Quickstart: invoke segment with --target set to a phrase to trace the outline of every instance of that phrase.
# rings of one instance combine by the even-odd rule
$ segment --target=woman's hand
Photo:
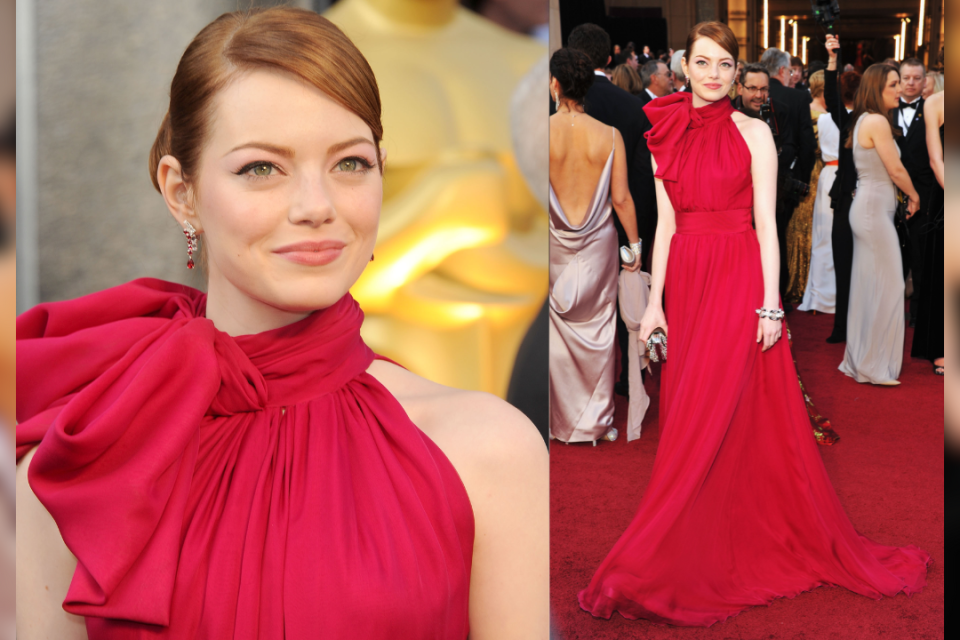
[[[621,263],[623,269],[629,272],[636,272],[641,269],[642,263],[640,256],[637,256],[634,262],[630,264]]]
[[[920,206],[919,194],[914,194],[909,197],[908,208],[908,213],[906,217],[909,221],[919,210]]]
[[[667,325],[664,313],[661,305],[652,303],[648,305],[642,318],[639,333],[639,337],[642,342],[646,343],[655,329],[660,328],[667,334]]]
[[[760,318],[758,324],[757,341],[759,344],[762,340],[763,345],[762,352],[770,349],[780,339],[782,330],[782,321],[778,320],[774,320],[767,318]]]

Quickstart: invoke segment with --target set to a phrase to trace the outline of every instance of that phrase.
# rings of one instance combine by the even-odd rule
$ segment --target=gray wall
[[[39,301],[72,298],[147,275],[200,286],[200,272],[187,271],[184,238],[151,183],[147,168],[148,154],[168,101],[169,85],[182,52],[199,30],[220,14],[241,6],[279,4],[230,0],[167,0],[160,2],[121,0],[40,0],[33,4],[33,52],[33,81],[35,88],[35,149],[17,149],[25,162],[35,153],[36,186],[25,184],[18,195],[26,202],[35,196],[35,211],[18,210],[18,214],[36,216],[36,242],[18,244],[18,268],[30,268],[30,253],[36,251]],[[287,3],[312,8],[312,0]]]

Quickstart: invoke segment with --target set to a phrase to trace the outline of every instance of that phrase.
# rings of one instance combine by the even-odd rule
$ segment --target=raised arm
[[[909,212],[909,218],[919,209],[920,203],[919,196],[908,173],[903,166],[888,120],[883,116],[875,113],[865,116],[859,132],[861,145],[869,149],[871,145],[876,149],[891,179],[910,199]],[[865,137],[869,140],[871,144],[862,144]]]
[[[826,46],[829,58],[828,65],[824,77],[824,98],[828,111],[839,129],[843,132],[843,117],[846,113],[838,88],[839,71],[838,66],[838,59],[839,41],[836,36],[828,35],[826,39]]]
[[[661,179],[655,179],[658,211],[658,220],[653,249],[651,271],[651,288],[649,302],[641,322],[639,337],[642,341],[646,341],[657,327],[662,328],[666,333],[667,325],[662,305],[664,284],[671,240],[676,230],[675,212]],[[655,159],[651,157],[651,165],[655,175],[657,166]]]
[[[944,94],[940,93],[933,96],[925,102],[924,110],[926,138],[931,167],[941,187],[944,188],[944,159],[943,148],[940,133],[940,126],[942,125],[944,109]]]
[[[778,175],[776,149],[771,132],[760,121],[750,121],[742,130],[752,156],[751,169],[754,193],[754,222],[760,248],[762,273],[764,286],[763,307],[770,310],[780,309],[779,284],[780,255],[776,224],[776,195]],[[781,336],[782,322],[764,318],[758,321],[757,342],[763,342],[763,352],[772,347]]]
[[[617,129],[612,128],[614,133],[614,142],[615,148],[611,179],[611,198],[616,213],[630,242],[635,243],[639,242],[638,225],[635,206],[629,187],[625,148],[622,136]],[[624,268],[633,271],[640,268],[640,259],[630,266],[625,265]]]

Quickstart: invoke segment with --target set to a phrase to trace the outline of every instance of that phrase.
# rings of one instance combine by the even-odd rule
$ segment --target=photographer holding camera
[[[794,179],[792,169],[796,163],[798,152],[798,137],[795,132],[795,124],[790,117],[791,111],[787,105],[770,97],[770,75],[767,68],[760,64],[751,64],[746,66],[741,74],[737,87],[737,97],[733,102],[734,108],[748,116],[764,120],[771,129],[778,153],[778,175],[776,209],[776,219],[781,262],[780,285],[781,297],[785,297],[788,277],[786,240],[787,226],[799,202],[810,191],[807,184]]]

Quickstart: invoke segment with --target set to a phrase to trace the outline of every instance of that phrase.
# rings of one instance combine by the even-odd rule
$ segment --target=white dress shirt
[[[652,99],[654,100],[658,98],[659,97],[648,89],[645,89],[645,90],[651,98]]]
[[[910,106],[906,106],[899,110],[899,123],[904,136],[909,132],[910,126],[913,122],[917,111],[917,104],[922,97],[919,97],[909,103]]]

